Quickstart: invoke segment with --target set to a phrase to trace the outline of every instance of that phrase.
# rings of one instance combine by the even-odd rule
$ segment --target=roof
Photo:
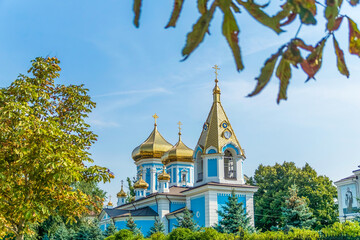
[[[223,183],[213,182],[210,182],[194,187],[188,189],[183,191],[184,192],[185,192],[198,188],[208,185],[215,186],[231,187],[244,188],[256,189],[259,187],[245,184],[233,184]]]
[[[352,176],[349,176],[345,178],[339,180],[333,183],[337,183],[343,181],[353,179],[357,177],[354,175],[350,175]]]
[[[216,84],[213,94],[214,96],[214,100],[208,116],[197,144],[197,146],[200,146],[204,151],[210,147],[215,147],[218,153],[222,153],[222,147],[226,144],[231,142],[237,145],[240,150],[239,155],[245,156],[244,152],[239,143],[234,132],[227,116],[221,104],[220,97],[220,90]],[[227,138],[224,137],[225,132],[230,132],[230,136]]]
[[[169,216],[174,215],[180,213],[184,211],[186,207],[182,207],[184,208],[181,208],[172,212],[169,213],[164,216]]]
[[[143,207],[145,208],[141,208],[134,210],[125,210],[113,208],[114,209],[107,209],[105,208],[104,210],[111,218],[116,217],[120,217],[129,216],[131,213],[131,216],[158,216],[158,215],[154,210],[149,207]]]

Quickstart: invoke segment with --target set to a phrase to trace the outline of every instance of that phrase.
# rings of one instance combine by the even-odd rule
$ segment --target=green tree
[[[313,227],[318,230],[337,221],[338,211],[334,201],[337,196],[337,191],[331,180],[325,176],[318,176],[315,170],[311,168],[309,164],[305,164],[305,166],[301,168],[296,167],[295,163],[291,162],[285,162],[282,164],[276,164],[273,166],[267,166],[261,165],[256,169],[254,177],[249,180],[260,188],[254,195],[255,213],[255,218],[256,226],[263,230],[269,230],[273,226],[283,226],[281,217],[282,209],[285,205],[284,199],[288,194],[288,188],[295,183],[299,186],[299,197],[305,197],[311,211],[316,219]]]
[[[134,218],[133,218],[130,213],[130,215],[126,220],[126,227],[135,235],[139,235],[141,234],[141,230],[140,229],[142,228],[138,228],[136,223],[135,222]]]
[[[177,224],[174,226],[177,228],[186,228],[193,232],[198,231],[199,228],[197,224],[193,218],[193,214],[186,206],[184,211],[183,211],[181,216],[176,216]]]
[[[150,229],[150,234],[148,235],[152,235],[156,233],[164,233],[165,229],[165,227],[162,221],[158,218],[156,218],[156,219],[153,226]]]
[[[244,230],[249,232],[253,232],[254,230],[250,223],[250,218],[247,214],[241,201],[240,203],[238,198],[233,190],[222,210],[218,211],[218,215],[222,218],[221,219],[218,224],[215,228],[218,231],[222,233],[239,233],[240,228]]]
[[[115,234],[117,231],[117,229],[113,223],[111,223],[106,229],[103,234],[104,234],[105,237],[108,237]]]
[[[89,149],[96,140],[96,136],[91,130],[85,120],[95,105],[87,94],[87,90],[84,86],[55,84],[55,79],[60,76],[59,60],[55,58],[45,58],[39,57],[32,61],[32,66],[28,72],[31,76],[21,74],[9,87],[0,89],[0,226],[0,234],[14,233],[17,239],[23,239],[24,234],[31,232],[31,225],[43,221],[53,214],[59,214],[67,217],[70,222],[90,211],[89,206],[96,206],[96,202],[81,190],[73,188],[72,184],[76,182],[90,182],[109,181],[112,176],[108,169],[94,165],[90,166],[84,164],[94,162],[90,157]]]
[[[289,195],[285,199],[285,207],[282,207],[282,213],[283,229],[287,231],[292,228],[300,228],[309,229],[313,224],[316,220],[313,215],[308,206],[305,197],[298,197],[298,188],[294,183],[289,189]]]
[[[360,31],[355,21],[348,15],[340,10],[344,4],[349,4],[352,6],[357,6],[360,0],[339,1],[291,0],[287,0],[283,2],[273,1],[269,1],[265,4],[259,4],[254,1],[232,0],[199,0],[197,3],[197,9],[201,15],[193,26],[192,31],[187,34],[186,42],[182,52],[184,60],[188,58],[200,44],[204,40],[206,33],[210,34],[210,23],[214,16],[215,11],[217,10],[223,13],[222,32],[233,54],[237,71],[242,71],[244,67],[239,44],[239,37],[240,29],[236,19],[236,14],[243,15],[247,13],[261,25],[266,27],[278,34],[280,34],[285,31],[285,27],[297,22],[298,29],[294,33],[294,37],[288,40],[271,56],[266,60],[259,76],[256,78],[257,84],[254,90],[249,96],[254,96],[261,92],[265,86],[269,83],[274,71],[276,76],[280,81],[280,86],[277,99],[278,104],[283,99],[288,99],[286,94],[292,73],[292,69],[300,67],[309,79],[314,78],[321,67],[324,47],[331,37],[333,41],[333,46],[337,59],[337,68],[342,75],[349,77],[349,71],[345,63],[344,53],[341,49],[335,37],[335,34],[343,22],[348,21],[349,33],[349,53],[360,57]],[[323,31],[323,26],[318,26],[316,18],[322,18],[326,23],[324,37],[312,44],[307,44],[299,37],[301,34],[300,30],[308,25],[314,28],[314,25],[318,27],[319,31]],[[175,27],[181,11],[183,7],[184,0],[174,0],[174,7],[169,21],[165,28]],[[134,4],[133,9],[135,14],[134,23],[136,27],[139,27],[139,22],[142,0],[134,0]],[[277,10],[275,14],[268,14],[275,9]],[[240,21],[245,25],[248,21]],[[294,20],[298,17],[298,22]]]
[[[127,177],[128,188],[129,190],[129,194],[127,194],[127,197],[126,202],[131,202],[135,200],[135,190],[133,186],[134,184],[137,180],[134,176],[132,180],[131,181],[130,177]]]
[[[104,236],[101,230],[100,229],[97,221],[88,220],[88,221],[85,220],[84,222],[83,220],[75,234],[75,239],[78,240],[90,240],[88,239],[95,240],[100,240],[104,239]]]

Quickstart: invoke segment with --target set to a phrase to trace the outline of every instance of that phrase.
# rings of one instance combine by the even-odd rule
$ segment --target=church
[[[254,217],[253,194],[257,191],[257,187],[244,184],[243,163],[246,159],[244,151],[239,143],[220,101],[221,92],[218,83],[217,70],[219,69],[215,64],[215,86],[213,90],[213,102],[207,118],[204,123],[200,137],[194,149],[189,148],[181,139],[181,125],[179,121],[179,135],[178,142],[174,145],[170,144],[159,132],[157,124],[157,114],[153,116],[155,120],[154,127],[148,138],[133,150],[132,155],[137,171],[137,181],[134,185],[135,193],[135,200],[131,202],[126,202],[127,196],[122,187],[117,196],[117,203],[115,207],[110,200],[98,217],[100,224],[100,228],[104,231],[112,222],[118,230],[126,227],[126,220],[131,215],[143,234],[147,235],[157,218],[165,225],[165,233],[171,232],[177,223],[176,218],[187,208],[192,211],[195,220],[200,227],[210,227],[216,225],[219,220],[218,210],[220,211],[233,190],[242,203],[248,215],[251,219],[251,224],[254,225]]]

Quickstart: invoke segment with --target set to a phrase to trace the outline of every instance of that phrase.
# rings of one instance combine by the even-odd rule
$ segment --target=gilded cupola
[[[147,189],[149,185],[142,179],[142,173],[140,173],[140,177],[138,181],[134,184],[134,188],[137,189]]]
[[[123,181],[121,181],[121,189],[117,194],[117,196],[118,198],[123,197],[127,197],[127,195],[123,189]]]
[[[165,164],[163,167],[163,172],[158,175],[158,180],[163,180],[170,181],[170,176],[167,172],[166,174],[165,168]]]
[[[168,151],[164,154],[162,158],[162,162],[166,165],[171,162],[193,162],[193,150],[188,147],[182,142],[181,135],[181,122],[179,122],[179,139],[177,143]]]
[[[153,116],[155,120],[154,128],[150,135],[144,142],[134,149],[132,153],[132,157],[134,161],[138,161],[142,159],[157,158],[161,158],[165,152],[171,149],[172,145],[164,139],[157,129],[157,125],[156,121],[158,117],[156,114]]]

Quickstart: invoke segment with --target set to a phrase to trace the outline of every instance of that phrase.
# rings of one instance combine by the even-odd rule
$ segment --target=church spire
[[[214,102],[220,102],[220,93],[221,95],[220,89],[218,85],[218,74],[217,70],[220,70],[220,68],[215,64],[213,68],[214,70],[215,68],[215,86],[213,90],[213,98]]]
[[[182,123],[180,121],[178,122],[179,128],[178,126],[179,130],[179,134],[178,132],[179,138],[179,143],[181,140],[181,127]]]

